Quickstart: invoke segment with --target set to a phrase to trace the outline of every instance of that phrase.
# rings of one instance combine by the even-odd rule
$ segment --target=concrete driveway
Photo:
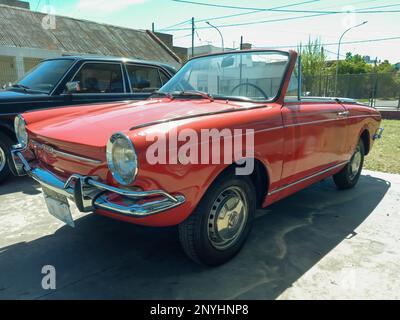
[[[215,269],[209,269],[198,266],[187,260],[180,248],[174,228],[163,229],[143,228],[93,215],[77,215],[76,229],[64,226],[48,214],[38,186],[29,179],[15,179],[0,186],[0,299],[182,299],[375,299],[379,298],[400,299],[400,176],[366,171],[356,189],[348,191],[337,191],[330,179],[311,187],[260,212],[251,236],[244,249],[232,262]],[[46,291],[41,288],[41,270],[44,265],[52,265],[56,267],[57,290]]]

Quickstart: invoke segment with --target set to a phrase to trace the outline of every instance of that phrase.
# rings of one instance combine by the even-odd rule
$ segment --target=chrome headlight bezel
[[[135,181],[138,171],[138,161],[136,151],[132,142],[130,138],[123,133],[119,132],[112,135],[109,140],[107,144],[106,152],[106,156],[108,167],[114,179],[120,184],[126,186],[131,185]],[[120,140],[122,140],[130,150],[133,153],[129,160],[132,167],[128,174],[123,175],[119,169],[122,164],[116,163],[114,155],[117,145],[116,143]]]
[[[14,124],[14,128],[17,139],[22,148],[26,148],[28,144],[28,138],[29,140],[28,134],[26,128],[26,123],[24,119],[21,115],[19,115],[15,117]]]

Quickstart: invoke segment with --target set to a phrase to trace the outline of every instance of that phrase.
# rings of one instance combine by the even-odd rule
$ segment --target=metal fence
[[[335,82],[336,80],[334,75],[323,75],[311,77],[303,77],[303,86],[302,90],[306,95],[315,96],[336,96],[356,99],[379,108],[385,108],[400,109],[400,73],[370,73],[368,74],[353,74],[339,75],[337,82],[337,89],[335,93]]]

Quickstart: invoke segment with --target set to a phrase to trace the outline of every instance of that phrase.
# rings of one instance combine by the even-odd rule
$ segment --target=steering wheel
[[[242,86],[247,86],[252,87],[259,91],[266,99],[269,99],[269,97],[265,92],[265,91],[256,85],[251,83],[240,83],[231,90],[231,94],[233,94],[235,90]]]

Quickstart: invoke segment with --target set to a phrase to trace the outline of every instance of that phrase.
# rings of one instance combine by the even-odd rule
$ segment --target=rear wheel
[[[183,223],[179,227],[179,236],[181,244],[186,254],[194,261],[200,264],[211,266],[216,266],[224,263],[231,259],[239,252],[246,240],[251,229],[256,209],[255,189],[253,183],[248,177],[236,176],[232,174],[225,174],[213,183],[191,216]]]
[[[365,149],[364,145],[362,140],[360,140],[357,145],[354,153],[351,159],[347,165],[337,174],[333,176],[334,181],[339,189],[349,189],[354,187],[357,183],[360,177],[364,163]]]
[[[10,152],[12,143],[10,139],[6,134],[0,133],[0,182],[4,181],[4,180],[10,176],[11,172],[9,166]]]

